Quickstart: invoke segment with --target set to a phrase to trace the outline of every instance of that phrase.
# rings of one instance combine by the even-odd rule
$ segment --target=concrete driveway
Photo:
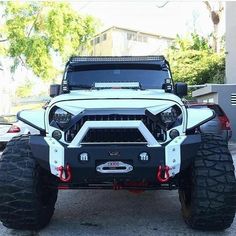
[[[60,191],[54,216],[49,226],[45,229],[39,232],[35,232],[10,230],[0,224],[0,236],[6,236],[10,235],[15,236],[47,236],[58,235],[69,236],[80,235],[84,236],[89,235],[94,235],[98,236],[103,235],[125,235],[134,236],[143,235],[202,235],[227,236],[236,234],[236,219],[230,228],[223,232],[205,232],[190,230],[185,224],[181,216],[177,191],[148,191],[139,195],[133,194],[126,191],[114,191],[106,190],[102,191],[88,190],[75,191]],[[236,145],[232,145],[230,148],[236,164]]]

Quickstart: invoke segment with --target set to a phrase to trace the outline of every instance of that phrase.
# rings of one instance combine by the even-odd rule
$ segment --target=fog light
[[[62,134],[59,130],[55,130],[54,132],[53,130],[52,137],[55,138],[56,140],[60,140],[62,136]]]
[[[143,152],[139,154],[139,159],[142,161],[149,161],[149,157],[148,153],[144,152]]]
[[[178,130],[174,129],[170,131],[169,135],[171,139],[173,139],[180,135]]]
[[[80,156],[80,161],[88,161],[89,157],[88,158],[88,153],[81,153]]]

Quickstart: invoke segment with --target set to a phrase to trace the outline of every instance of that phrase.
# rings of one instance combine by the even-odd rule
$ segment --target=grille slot
[[[100,142],[104,143],[105,142],[114,142],[118,143],[120,142],[124,143],[129,142],[127,143],[138,142],[143,142],[145,143],[146,141],[138,129],[90,129],[84,138],[82,142],[83,143],[87,143],[94,142],[98,143]]]
[[[143,122],[144,124],[157,140],[163,141],[163,135],[161,135],[163,132],[159,126],[148,117],[144,115],[129,115],[114,114],[110,115],[86,115],[81,118],[71,129],[65,132],[65,142],[71,142],[75,136],[87,120],[88,121],[108,121],[139,120]],[[83,144],[88,143],[142,143],[146,143],[145,139],[138,129],[90,129],[87,133],[82,142]]]

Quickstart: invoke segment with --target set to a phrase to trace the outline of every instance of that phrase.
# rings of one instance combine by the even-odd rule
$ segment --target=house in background
[[[163,36],[129,29],[118,27],[113,26],[104,31],[99,34],[91,41],[91,45],[92,49],[90,55],[95,56],[119,56],[140,55],[165,55],[167,50],[171,44],[173,40],[173,38]]]

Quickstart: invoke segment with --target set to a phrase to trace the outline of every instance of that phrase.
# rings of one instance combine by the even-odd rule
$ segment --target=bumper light
[[[174,129],[170,131],[169,135],[171,139],[173,139],[180,135],[178,130]]]
[[[53,130],[52,137],[55,138],[56,140],[60,140],[62,136],[62,134],[59,130],[55,130],[54,132]]]

